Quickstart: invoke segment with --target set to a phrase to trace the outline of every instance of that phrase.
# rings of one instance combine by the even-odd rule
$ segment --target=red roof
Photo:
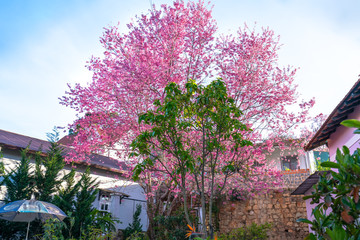
[[[58,143],[63,145],[70,146],[73,142],[74,137],[71,135],[67,135],[65,136],[58,141]]]
[[[10,132],[0,129],[0,146],[3,146],[5,148],[20,149],[24,149],[28,147],[29,150],[35,152],[40,151],[45,154],[50,146],[50,142],[39,139]],[[86,161],[82,162],[84,164],[88,164],[98,168],[104,169],[116,172],[127,169],[126,164],[117,160],[116,159],[97,154],[92,154],[87,157]],[[64,143],[59,142],[64,148],[66,152],[73,150],[65,144],[70,142],[63,141]]]

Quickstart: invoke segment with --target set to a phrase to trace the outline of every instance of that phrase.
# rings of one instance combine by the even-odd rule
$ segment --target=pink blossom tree
[[[121,33],[116,26],[105,29],[101,42],[105,50],[103,58],[93,57],[88,64],[89,70],[93,72],[92,81],[86,86],[79,85],[69,86],[69,90],[65,96],[61,98],[61,103],[78,111],[79,117],[69,128],[75,133],[73,144],[76,154],[69,155],[68,160],[72,161],[91,152],[102,153],[110,149],[120,160],[127,162],[128,170],[140,163],[142,158],[129,158],[130,144],[140,133],[150,127],[138,122],[139,116],[154,107],[154,100],[163,101],[165,94],[164,87],[171,82],[182,85],[194,78],[198,84],[205,84],[217,77],[221,77],[226,85],[229,96],[235,100],[236,107],[242,110],[241,121],[254,131],[246,133],[246,138],[254,142],[254,146],[244,146],[241,150],[241,159],[243,166],[239,171],[248,174],[246,178],[229,178],[224,189],[228,196],[235,194],[240,197],[245,197],[250,194],[258,193],[279,185],[279,173],[267,165],[266,155],[273,151],[275,145],[283,149],[301,146],[302,142],[293,141],[291,146],[286,146],[283,140],[287,136],[295,136],[300,125],[309,120],[308,111],[314,105],[314,100],[299,103],[296,86],[293,82],[296,69],[289,67],[278,67],[279,40],[270,29],[263,29],[258,32],[247,27],[240,28],[236,35],[223,35],[216,38],[217,28],[216,23],[211,14],[211,8],[201,0],[197,2],[174,1],[172,5],[163,5],[159,8],[154,7],[148,13],[136,17],[134,22],[127,25],[128,29],[127,33]],[[141,174],[142,183],[150,201],[154,198],[161,199],[155,195],[162,181],[176,195],[178,189],[168,181],[167,176],[158,168]],[[298,104],[298,110],[292,112],[293,106]]]

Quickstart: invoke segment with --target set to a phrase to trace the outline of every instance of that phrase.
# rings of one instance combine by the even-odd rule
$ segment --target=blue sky
[[[99,40],[104,27],[120,23],[120,30],[126,30],[125,26],[135,15],[146,12],[151,2],[158,4],[172,1],[146,0],[84,0],[66,1],[54,0],[50,1],[0,0],[0,129],[44,139],[54,126],[65,126],[76,118],[72,110],[60,105],[58,98],[62,96],[67,89],[67,83],[73,84],[77,82],[84,84],[91,80],[91,73],[84,67],[90,56],[101,56],[102,50]],[[290,65],[301,68],[297,71],[296,82],[299,86],[299,91],[304,99],[315,97],[317,103],[313,110],[313,114],[322,113],[329,114],[356,81],[360,72],[360,17],[358,13],[360,6],[360,1],[337,1],[325,0],[321,1],[253,0],[242,1],[238,0],[214,0],[213,16],[218,22],[219,31],[223,33],[234,32],[245,23],[251,26],[256,22],[258,28],[267,27],[274,30],[283,45],[279,55],[280,65]]]

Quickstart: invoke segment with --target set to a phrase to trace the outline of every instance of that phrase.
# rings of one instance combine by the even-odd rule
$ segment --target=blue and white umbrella
[[[0,208],[0,218],[5,220],[17,222],[28,222],[28,226],[27,230],[26,239],[28,239],[28,234],[29,230],[30,222],[36,219],[38,219],[42,221],[46,221],[48,219],[58,219],[61,221],[68,216],[64,212],[56,206],[50,203],[35,200],[33,197],[29,200],[21,200],[12,202],[5,205]]]

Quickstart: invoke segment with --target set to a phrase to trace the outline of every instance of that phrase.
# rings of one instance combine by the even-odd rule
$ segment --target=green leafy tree
[[[74,207],[75,203],[75,197],[80,187],[80,182],[76,183],[75,178],[76,171],[72,167],[71,171],[62,178],[63,183],[65,183],[65,186],[60,187],[58,192],[54,196],[53,203],[65,212],[68,216],[68,218],[65,218],[63,221],[65,225],[62,229],[63,237],[68,238],[72,237],[72,229],[74,225],[74,217],[72,217],[74,211],[75,211]]]
[[[224,82],[219,78],[206,86],[197,85],[193,79],[187,82],[184,89],[175,83],[169,83],[165,88],[163,101],[158,100],[154,101],[154,110],[149,110],[144,114],[140,115],[139,120],[149,127],[149,130],[143,131],[132,143],[133,152],[130,156],[143,156],[143,161],[134,168],[134,176],[136,180],[143,171],[151,171],[155,173],[166,174],[181,191],[186,222],[191,225],[188,206],[188,192],[196,190],[200,197],[202,212],[202,224],[204,232],[207,222],[213,230],[212,208],[215,197],[220,194],[227,184],[228,177],[235,173],[242,177],[251,172],[241,157],[241,148],[250,145],[250,141],[245,140],[243,136],[250,130],[240,121],[242,113],[236,105],[234,99],[229,96]],[[205,217],[208,210],[208,219]],[[206,209],[206,203],[210,205]]]
[[[141,204],[137,204],[136,207],[136,209],[133,215],[133,220],[131,224],[124,230],[124,238],[126,239],[135,233],[139,233],[142,232],[141,218],[140,217],[142,211],[142,207]]]
[[[65,164],[63,156],[64,154],[63,148],[56,142],[59,140],[59,134],[55,127],[52,133],[47,134],[50,145],[45,155],[40,150],[36,153],[34,157],[35,161],[35,169],[34,174],[36,198],[38,200],[53,203],[53,197],[60,187],[63,181],[60,176],[60,171],[64,169]],[[36,235],[41,235],[44,231],[42,222],[36,219],[31,225],[31,232]]]
[[[334,240],[341,239],[357,240],[360,239],[360,203],[359,199],[360,181],[360,149],[355,150],[352,155],[346,146],[343,145],[342,152],[338,149],[336,155],[336,162],[325,162],[321,163],[321,167],[326,167],[332,169],[320,176],[318,184],[314,186],[315,191],[312,195],[304,197],[305,200],[311,198],[311,204],[317,204],[313,211],[314,218],[313,222],[307,219],[298,219],[299,222],[304,222],[310,224],[315,233],[308,236],[308,239],[330,239]],[[354,133],[360,135],[360,121],[356,120],[345,120],[341,124],[348,127],[358,128]],[[327,209],[331,209],[330,213],[326,213]]]
[[[0,194],[1,192],[1,186],[2,186],[4,182],[5,168],[4,162],[2,161],[3,157],[3,155],[1,151],[0,153],[0,161],[1,159],[0,164],[0,180],[1,178],[0,183]]]
[[[14,169],[9,170],[5,169],[5,174],[4,178],[3,183],[7,190],[5,197],[5,202],[7,203],[19,200],[30,199],[34,187],[33,183],[32,170],[30,164],[30,158],[28,152],[28,148],[21,151],[21,160]],[[16,223],[3,220],[0,220],[0,239],[10,239],[16,235],[20,237],[25,236],[27,224],[25,223]]]
[[[53,203],[65,212],[65,213],[74,211],[75,197],[80,187],[80,182],[76,183],[75,178],[76,171],[72,168],[70,172],[68,174],[64,175],[63,179],[62,179],[65,184],[65,186],[60,187],[57,193],[54,197]]]
[[[64,168],[65,164],[63,154],[63,148],[57,143],[59,134],[55,129],[53,134],[48,133],[48,139],[50,143],[50,147],[45,157],[42,157],[40,153],[36,154],[35,159],[36,164],[34,177],[36,182],[36,187],[38,194],[39,192],[38,200],[49,202],[52,202],[54,193],[57,192],[62,182],[62,180],[59,176],[60,171]]]
[[[5,167],[3,161],[1,161],[0,164],[0,176],[3,176],[5,173]],[[3,155],[1,151],[0,154],[0,159],[3,159]],[[1,187],[1,182],[0,185]]]
[[[4,179],[4,185],[6,186],[7,192],[5,198],[5,202],[10,202],[18,200],[30,199],[34,187],[34,183],[32,175],[32,170],[30,164],[30,158],[28,154],[29,149],[25,149],[21,151],[21,159],[16,168],[9,171],[8,170]]]
[[[90,170],[91,169],[87,168],[84,173],[83,172],[79,182],[80,186],[79,191],[75,194],[76,200],[74,206],[74,214],[73,212],[74,222],[73,230],[72,232],[74,237],[79,238],[82,234],[86,235],[89,231],[92,223],[92,219],[91,214],[95,209],[92,204],[98,195],[98,191],[97,187],[99,183],[94,179],[91,178],[90,174]]]

